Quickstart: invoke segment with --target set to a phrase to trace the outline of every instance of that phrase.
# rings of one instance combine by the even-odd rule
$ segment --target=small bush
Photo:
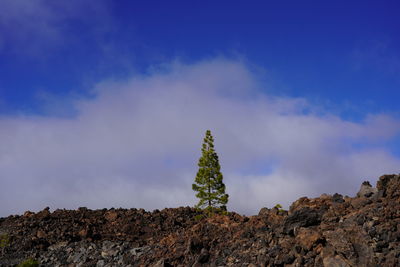
[[[28,259],[18,265],[17,267],[37,267],[39,266],[39,262],[33,259]]]
[[[10,239],[8,235],[9,234],[3,234],[1,235],[0,236],[0,255],[4,255],[5,254],[6,246],[7,248],[10,244]]]
[[[199,214],[195,216],[194,215],[194,219],[195,221],[199,221],[204,218],[204,215],[203,214]]]
[[[276,209],[277,209],[279,214],[285,213],[287,211],[283,209],[281,204],[277,204],[273,207]]]
[[[7,234],[4,234],[0,235],[0,248],[4,248],[8,246],[9,244],[10,246],[10,240],[8,235]]]

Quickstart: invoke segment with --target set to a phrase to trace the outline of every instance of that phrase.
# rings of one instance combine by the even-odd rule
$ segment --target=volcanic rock
[[[160,210],[149,212],[142,209],[114,209],[92,210],[85,208],[74,210],[56,210],[52,212],[47,208],[37,213],[29,212],[0,219],[0,266],[15,266],[28,258],[36,258],[42,266],[228,266],[301,266],[336,267],[400,266],[400,175],[385,175],[380,177],[375,189],[367,182],[363,183],[356,197],[344,197],[340,194],[328,195],[324,194],[317,198],[301,198],[293,203],[288,211],[276,208],[262,208],[258,215],[249,217],[230,212],[226,215],[217,215],[209,217],[200,210],[188,207]]]
[[[317,225],[321,222],[322,214],[322,212],[317,210],[311,209],[308,207],[306,207],[296,211],[292,214],[285,218],[283,227],[283,231],[286,233],[291,234],[296,227],[306,227],[310,226]]]
[[[357,197],[370,197],[374,194],[378,192],[377,188],[373,188],[369,182],[368,181],[364,181],[361,186],[359,192],[357,193]]]

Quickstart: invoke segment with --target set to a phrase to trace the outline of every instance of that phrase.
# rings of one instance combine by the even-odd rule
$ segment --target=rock
[[[201,251],[201,252],[197,260],[197,262],[203,264],[208,262],[210,255],[208,251],[209,250],[207,250],[203,248]]]
[[[296,259],[294,255],[292,254],[287,254],[283,255],[282,263],[283,262],[285,266],[293,263],[295,260]]]
[[[195,238],[191,238],[188,243],[187,252],[194,254],[200,253],[203,247],[204,247],[202,242],[199,238],[193,237]]]
[[[371,185],[368,181],[364,181],[361,186],[359,192],[357,193],[357,197],[370,197],[374,194],[378,192],[378,189],[371,186]]]
[[[36,216],[37,218],[42,220],[48,218],[50,215],[50,211],[49,207],[44,208],[42,211],[41,211],[35,214],[35,218]]]
[[[365,197],[357,197],[359,198],[355,198],[350,201],[351,206],[355,209],[359,209],[371,203],[371,200]]]
[[[342,203],[346,201],[344,200],[342,195],[337,193],[335,193],[332,197],[332,201],[335,203]]]
[[[306,251],[311,250],[314,245],[318,243],[316,242],[322,241],[322,237],[319,233],[314,230],[306,228],[299,228],[297,231],[296,237],[297,243],[299,243]]]
[[[46,233],[44,231],[40,230],[38,230],[36,234],[37,237],[40,238],[45,238],[46,237]]]
[[[154,265],[152,266],[155,267],[171,267],[174,265],[169,264],[166,260],[162,259],[160,260]]]
[[[105,217],[107,220],[112,222],[116,220],[118,216],[118,213],[112,210],[108,212],[105,215]]]
[[[98,261],[97,262],[96,267],[104,267],[105,265],[105,261],[104,260],[100,260]]]
[[[270,211],[268,208],[264,207],[262,208],[261,208],[258,214],[258,216],[268,216],[268,215]]]
[[[48,247],[49,250],[59,250],[67,246],[68,242],[66,241],[61,241],[63,242],[59,242]]]
[[[322,211],[315,210],[311,209],[307,207],[296,211],[291,215],[290,215],[286,218],[284,222],[283,229],[284,233],[289,234],[293,234],[293,230],[297,227],[306,227],[310,226],[317,225],[321,222],[322,215]]]
[[[273,258],[275,258],[279,255],[281,251],[281,247],[279,245],[275,245],[277,246],[274,246],[268,250],[268,255]]]
[[[398,198],[400,195],[400,175],[396,175],[392,174],[394,175],[384,175],[380,177],[377,183],[377,189],[382,192],[382,196],[385,197],[394,198]]]
[[[304,208],[310,201],[310,199],[306,197],[302,197],[292,203],[289,209],[289,215],[293,214],[293,213],[299,209]]]
[[[329,257],[323,258],[323,266],[326,267],[350,267],[350,265],[346,263],[346,262],[343,258],[338,255],[337,255],[333,257]]]
[[[262,208],[257,216],[242,216],[231,211],[226,215],[217,215],[207,218],[201,211],[189,207],[171,208],[150,212],[140,209],[112,209],[92,210],[85,208],[74,210],[56,210],[52,212],[48,209],[35,213],[28,212],[21,216],[11,216],[0,219],[0,266],[16,266],[28,257],[34,257],[44,266],[197,266],[362,266],[400,266],[400,175],[383,175],[377,183],[378,192],[369,196],[365,189],[358,198],[344,197],[339,194],[330,195],[324,194],[316,198],[303,197],[293,203],[288,213],[273,209]],[[371,185],[364,183],[364,189]]]
[[[89,236],[89,232],[88,229],[81,229],[78,233],[78,235],[82,237],[83,238],[88,237]]]
[[[109,250],[105,250],[101,251],[101,255],[103,258],[107,258],[114,257],[118,254],[118,250],[116,249],[107,249]]]
[[[36,213],[29,211],[25,211],[24,215],[22,216],[26,217],[30,217],[34,215]]]
[[[138,257],[144,253],[148,248],[146,247],[137,247],[139,248],[134,248],[130,250],[130,252],[133,256],[137,256]]]

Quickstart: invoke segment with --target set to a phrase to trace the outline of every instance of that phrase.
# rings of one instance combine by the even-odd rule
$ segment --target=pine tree
[[[192,189],[197,192],[196,197],[200,199],[196,207],[199,208],[205,208],[210,212],[221,210],[226,212],[226,204],[227,204],[229,195],[225,193],[225,185],[223,182],[223,176],[220,170],[221,169],[217,153],[214,149],[213,138],[210,130],[207,130],[202,147],[202,155],[199,160],[198,164],[199,168],[195,179],[195,183],[192,185]]]

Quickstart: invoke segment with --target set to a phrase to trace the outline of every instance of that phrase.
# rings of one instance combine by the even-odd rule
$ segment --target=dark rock
[[[290,264],[294,262],[296,258],[295,257],[293,254],[285,254],[283,258],[283,263],[286,264]]]
[[[356,198],[344,197],[339,194],[329,195],[324,194],[317,198],[301,198],[292,204],[288,213],[273,209],[262,208],[258,215],[248,217],[232,213],[207,217],[199,210],[187,207],[159,210],[148,212],[142,209],[112,209],[92,210],[85,208],[74,210],[56,210],[52,212],[47,208],[37,213],[27,212],[22,216],[10,216],[6,218],[0,218],[0,266],[15,266],[29,257],[38,259],[42,266],[232,266],[396,266],[400,266],[400,175],[383,175],[378,181],[377,190],[370,195],[367,191],[373,188],[366,181],[363,186],[365,190]],[[202,220],[196,219],[204,215]]]
[[[343,196],[341,194],[335,193],[332,197],[332,201],[335,203],[343,203],[344,201]]]
[[[268,250],[268,255],[273,258],[277,257],[279,254],[281,250],[281,247],[278,245],[277,245],[273,247]]]
[[[205,249],[203,248],[201,251],[201,252],[197,260],[198,263],[203,263],[201,264],[207,263],[210,257],[210,256],[209,252]]]
[[[394,175],[384,175],[380,177],[377,183],[377,189],[382,192],[383,197],[395,198],[400,196],[400,175],[396,175],[392,174]]]
[[[191,238],[189,241],[187,250],[188,250],[189,253],[197,254],[198,252],[199,254],[203,247],[203,246],[202,242],[197,238]]]
[[[172,265],[167,261],[163,259],[159,260],[155,265],[152,266],[155,267],[170,267],[174,266]]]
[[[284,222],[283,229],[284,233],[289,234],[293,234],[293,230],[297,227],[306,227],[310,226],[317,225],[321,222],[321,219],[323,214],[321,211],[312,209],[307,207],[296,211],[291,215],[290,215],[286,218]]]

